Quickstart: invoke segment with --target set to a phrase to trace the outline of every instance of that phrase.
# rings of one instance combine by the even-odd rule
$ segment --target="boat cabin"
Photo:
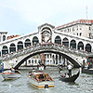
[[[53,81],[53,80],[47,73],[39,72],[32,72],[31,74],[30,72],[30,77],[38,81],[38,82],[45,81]]]

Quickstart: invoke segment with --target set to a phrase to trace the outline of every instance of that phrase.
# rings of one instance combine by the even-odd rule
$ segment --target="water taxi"
[[[17,79],[21,77],[20,73],[17,71],[5,70],[7,71],[3,71],[2,73],[2,77],[3,75],[4,80]]]
[[[54,81],[53,80],[48,74],[41,71],[33,71],[29,72],[30,83],[38,88],[45,88],[54,87]]]

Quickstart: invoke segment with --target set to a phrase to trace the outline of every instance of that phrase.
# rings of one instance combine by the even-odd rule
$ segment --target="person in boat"
[[[69,72],[69,78],[71,75],[72,67],[70,63],[69,64],[67,67]]]
[[[35,68],[33,68],[32,72],[35,72]]]
[[[10,71],[15,72],[15,69],[13,67],[9,69],[12,70]]]

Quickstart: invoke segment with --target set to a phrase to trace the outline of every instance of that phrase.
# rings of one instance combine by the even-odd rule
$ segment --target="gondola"
[[[73,82],[79,77],[80,71],[78,71],[78,73],[73,75],[69,77],[65,77],[61,75],[60,75],[59,79],[62,81],[69,82]]]

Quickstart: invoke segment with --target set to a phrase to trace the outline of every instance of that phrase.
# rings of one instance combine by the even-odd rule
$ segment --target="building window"
[[[6,36],[4,34],[3,39],[4,42],[6,40]]]
[[[75,28],[73,26],[72,31],[75,31]]]
[[[35,60],[35,63],[37,63],[37,60]]]
[[[31,63],[30,59],[28,62]]]
[[[32,62],[33,63],[34,63],[33,59]]]
[[[83,33],[80,33],[80,37],[82,34]]]
[[[69,33],[69,28],[68,31]]]
[[[78,37],[78,32],[77,35]]]
[[[89,30],[91,30],[91,27],[89,27]]]
[[[77,25],[77,29],[78,31],[78,27]]]
[[[49,58],[49,54],[48,53],[47,58]]]

